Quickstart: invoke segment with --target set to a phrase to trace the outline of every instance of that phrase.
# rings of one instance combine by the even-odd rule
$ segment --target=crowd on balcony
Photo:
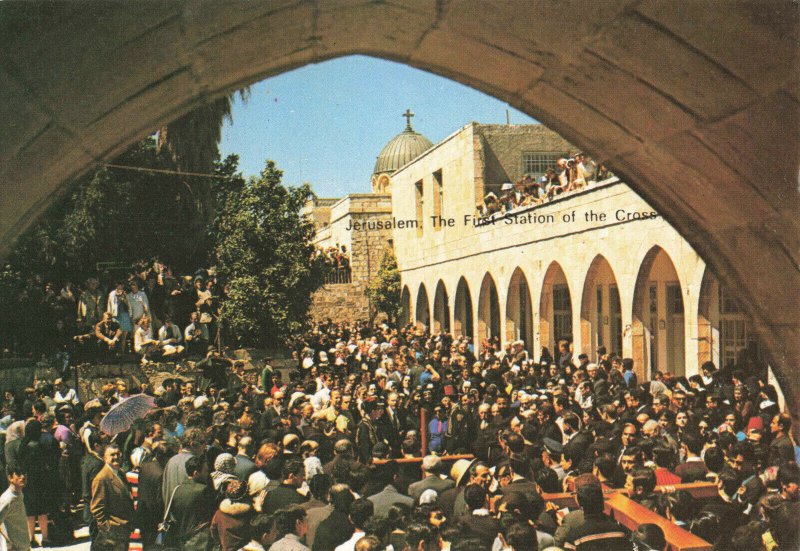
[[[90,277],[78,286],[67,280],[60,285],[35,276],[28,278],[24,288],[17,293],[11,306],[19,309],[14,325],[0,329],[0,345],[5,355],[38,357],[42,355],[73,356],[74,361],[107,360],[135,354],[143,363],[168,357],[182,358],[188,355],[204,357],[216,334],[219,302],[221,291],[214,269],[199,269],[192,274],[181,276],[173,272],[172,268],[158,261],[142,261],[132,268],[114,275],[107,273],[100,277]]]
[[[324,280],[324,284],[337,284],[350,283],[351,279],[351,261],[349,253],[346,246],[338,244],[334,246],[322,247],[318,247],[316,252],[318,260],[322,263]]]
[[[487,218],[499,213],[507,213],[519,207],[532,206],[543,204],[565,194],[577,192],[613,176],[604,162],[597,163],[581,152],[576,152],[568,158],[559,158],[555,166],[546,169],[545,174],[537,179],[528,173],[516,183],[507,182],[501,185],[499,196],[493,192],[487,193],[479,210],[479,217]]]
[[[496,549],[510,551],[664,549],[674,530],[687,530],[720,551],[737,549],[783,551],[797,549],[800,482],[790,414],[779,411],[777,391],[765,380],[736,366],[719,369],[709,362],[695,378],[658,373],[652,381],[639,380],[634,361],[598,351],[598,357],[574,356],[567,342],[534,360],[521,340],[505,346],[488,339],[477,353],[470,338],[362,323],[318,323],[291,346],[291,366],[280,371],[266,362],[257,380],[245,378],[241,365],[220,358],[201,380],[168,379],[156,388],[142,387],[160,406],[113,438],[98,429],[111,406],[131,392],[122,382],[83,406],[63,381],[35,389],[19,399],[7,392],[3,405],[9,483],[20,485],[17,473],[27,472],[27,487],[21,488],[29,520],[47,526],[47,517],[82,496],[94,548],[126,549],[130,532],[138,527],[145,550],[155,548],[159,532],[175,548],[237,551],[253,540],[272,551],[409,549],[467,551]],[[629,530],[604,513],[604,501],[616,491],[638,507],[669,520],[666,531],[649,522]],[[114,482],[122,477],[139,484],[135,515],[131,492]],[[573,500],[572,508],[555,505],[556,498]],[[25,530],[9,530],[18,539]]]

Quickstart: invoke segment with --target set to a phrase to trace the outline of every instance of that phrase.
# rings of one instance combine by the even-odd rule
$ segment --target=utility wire
[[[189,172],[182,172],[173,170],[142,167],[104,163],[103,166],[110,168],[129,170],[144,172],[149,172],[182,176],[201,177],[219,179],[237,179],[239,176],[227,176],[212,174]]]

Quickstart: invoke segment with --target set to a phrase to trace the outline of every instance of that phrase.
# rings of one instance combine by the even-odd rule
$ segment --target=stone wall
[[[358,319],[367,319],[369,315],[368,300],[365,292],[366,284],[362,282],[358,283],[326,285],[317,290],[312,296],[312,305],[310,309],[310,316],[313,321],[325,321],[329,319],[335,322],[344,321],[352,321]]]

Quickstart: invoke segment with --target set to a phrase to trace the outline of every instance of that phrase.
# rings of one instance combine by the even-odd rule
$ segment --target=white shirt
[[[134,337],[134,349],[136,353],[141,352],[142,347],[146,345],[144,341],[153,340],[152,329],[148,327],[146,330],[141,326],[137,326]]]
[[[184,337],[187,342],[192,340],[196,337],[192,334],[195,330],[200,330],[202,333],[202,338],[206,340],[210,340],[207,326],[204,324],[196,323],[192,323],[188,326],[187,326],[184,332]]]
[[[74,405],[78,404],[79,402],[75,389],[69,388],[62,395],[61,391],[56,391],[54,398],[55,404],[68,403]]]
[[[161,341],[165,341],[173,338],[176,342],[175,344],[180,343],[182,339],[181,331],[175,324],[171,324],[169,329],[169,333],[167,333],[168,330],[166,325],[162,325],[158,333],[158,339]]]
[[[356,542],[366,535],[365,531],[356,530],[350,539],[335,548],[335,551],[354,551]]]

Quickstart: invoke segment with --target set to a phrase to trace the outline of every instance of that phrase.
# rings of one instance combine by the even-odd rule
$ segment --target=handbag
[[[169,518],[171,507],[176,491],[182,485],[178,485],[173,491],[171,495],[163,517],[162,522],[157,525],[157,534],[155,544],[159,546],[164,546],[172,527],[173,521]]]

